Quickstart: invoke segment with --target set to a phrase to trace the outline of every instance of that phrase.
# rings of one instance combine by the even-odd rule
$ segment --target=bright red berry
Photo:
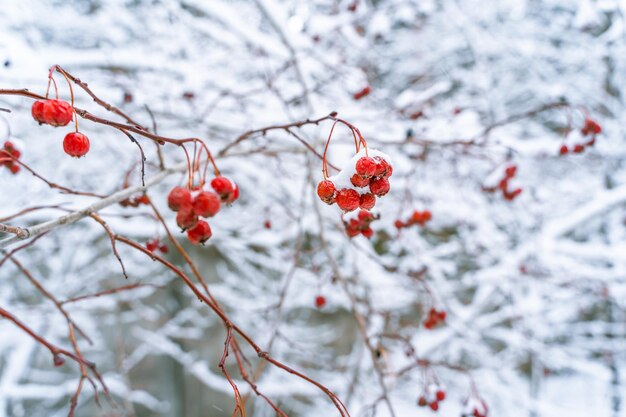
[[[377,162],[375,171],[374,176],[381,177],[387,177],[391,175],[390,164],[384,159],[380,157],[375,157],[376,162]]]
[[[20,170],[21,169],[19,165],[15,164],[12,164],[9,168],[9,169],[12,174],[17,174]]]
[[[146,242],[146,249],[151,252],[152,252],[156,251],[159,247],[159,242],[157,239],[153,239]]]
[[[194,212],[200,216],[205,217],[213,217],[220,209],[220,199],[218,195],[212,192],[202,191],[194,198],[193,203],[193,208]]]
[[[359,207],[362,209],[366,210],[370,210],[374,207],[376,202],[376,198],[373,194],[369,193],[365,193],[367,194],[362,194],[360,197],[360,202]]]
[[[223,202],[232,202],[238,198],[239,194],[238,188],[230,179],[220,176],[213,179],[210,184],[211,186],[220,197]]]
[[[198,223],[198,217],[191,206],[184,206],[180,208],[177,214],[176,219],[177,224],[183,231],[189,229],[194,228]]]
[[[176,212],[183,208],[192,206],[192,197],[190,192],[186,187],[177,186],[172,189],[168,195],[168,205],[171,210]]]
[[[437,402],[438,401],[444,401],[446,397],[446,395],[445,391],[441,390],[438,390],[436,393]]]
[[[73,112],[72,106],[67,102],[60,100],[49,100],[44,103],[43,110],[43,122],[56,127],[61,126],[66,126],[72,120]]]
[[[370,94],[371,92],[371,88],[370,86],[366,86],[361,90],[355,93],[354,93],[353,97],[355,100],[359,100],[364,97]]]
[[[374,175],[376,171],[377,163],[373,158],[369,157],[361,157],[357,162],[355,166],[356,173],[361,177],[368,178]]]
[[[353,174],[350,180],[353,185],[360,188],[365,187],[369,185],[369,178],[361,176],[358,174]]]
[[[559,153],[561,155],[563,155],[568,154],[569,150],[568,146],[564,144],[560,146]]]
[[[320,199],[324,202],[328,204],[334,204],[336,195],[336,190],[335,186],[333,182],[329,180],[323,180],[318,184],[317,189],[317,193]]]
[[[405,226],[404,222],[400,221],[402,220],[399,220],[399,219],[394,222],[395,227],[399,229],[403,228]]]
[[[584,145],[580,144],[576,144],[573,149],[573,152],[576,153],[581,153],[583,152],[585,148]]]
[[[336,201],[338,205],[343,211],[347,212],[352,211],[358,208],[360,203],[360,196],[355,190],[351,189],[343,189],[338,192],[336,197]]]
[[[187,231],[187,235],[190,242],[194,244],[204,244],[207,240],[211,238],[212,234],[211,228],[207,222],[203,220],[200,220],[195,227],[192,228]]]
[[[511,178],[515,176],[517,171],[517,166],[515,165],[510,165],[512,166],[508,166],[505,171],[505,175],[507,178]]]
[[[87,136],[79,132],[71,132],[65,136],[63,143],[64,152],[73,157],[80,157],[84,156],[88,152],[90,148],[90,144],[89,140]]]
[[[31,113],[34,119],[40,124],[46,123],[44,117],[43,110],[45,105],[45,101],[38,100],[33,103],[31,110]]]
[[[363,236],[369,239],[373,236],[373,229],[370,227],[365,228],[367,229],[362,230],[362,232],[361,232]]]
[[[389,192],[390,186],[389,181],[385,178],[376,178],[371,180],[370,185],[370,189],[371,193],[379,197],[383,196]]]
[[[326,299],[324,296],[320,295],[319,295],[315,297],[315,306],[319,309],[323,308],[326,304]]]
[[[438,402],[434,401],[430,403],[429,406],[433,411],[437,411],[439,409],[439,405]]]

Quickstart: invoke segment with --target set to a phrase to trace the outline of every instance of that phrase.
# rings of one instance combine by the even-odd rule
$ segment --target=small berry
[[[385,178],[374,178],[370,183],[370,189],[371,193],[379,197],[383,196],[389,192],[390,188],[389,181]]]
[[[418,406],[424,407],[425,406],[428,404],[426,399],[423,395],[418,398]]]
[[[20,166],[16,164],[12,164],[9,168],[9,169],[12,174],[16,174],[20,171],[21,167]]]
[[[56,354],[54,354],[53,359],[53,363],[55,367],[59,367],[63,365],[65,362],[65,361],[60,355]]]
[[[264,228],[266,229],[270,229],[272,228],[272,224],[270,220],[266,220],[264,223]]]
[[[335,186],[333,182],[329,180],[323,180],[318,184],[317,189],[317,193],[320,199],[324,202],[328,204],[334,204],[336,195],[336,190]]]
[[[192,206],[183,206],[178,212],[176,218],[177,225],[184,231],[195,227],[198,223],[198,217],[193,210]]]
[[[430,403],[429,406],[433,411],[437,411],[439,409],[439,405],[438,402],[434,401]]]
[[[515,165],[510,165],[512,166],[508,166],[505,171],[505,175],[507,178],[511,178],[515,176],[517,171],[517,166]]]
[[[573,152],[576,153],[581,153],[583,152],[585,148],[584,145],[580,144],[576,144],[573,149]]]
[[[357,162],[355,166],[356,173],[360,176],[366,178],[372,177],[376,173],[377,164],[376,160],[370,157],[361,157]]]
[[[404,222],[400,221],[402,220],[399,220],[399,219],[394,222],[395,227],[399,229],[403,228],[405,226]]]
[[[218,195],[212,192],[202,191],[194,198],[193,203],[193,208],[194,212],[200,216],[205,217],[213,217],[220,209],[220,199]]]
[[[213,179],[210,184],[211,186],[220,197],[223,202],[227,202],[229,203],[234,201],[238,198],[239,194],[238,187],[229,179],[225,177],[221,176]]]
[[[79,132],[71,132],[65,136],[63,143],[64,152],[73,157],[77,157],[78,158],[83,156],[88,152],[90,148],[90,144],[89,140],[86,135]]]
[[[436,397],[438,402],[444,401],[446,397],[446,395],[445,391],[441,390],[438,390],[436,393]]]
[[[373,236],[373,229],[370,227],[368,227],[361,232],[363,236],[369,239]]]
[[[360,196],[355,190],[351,189],[343,189],[338,192],[336,197],[336,201],[340,209],[346,212],[352,211],[358,208],[360,203]]]
[[[212,234],[211,228],[207,222],[203,220],[200,220],[195,227],[192,228],[187,231],[187,235],[190,242],[194,244],[204,244],[207,240],[211,238]]]
[[[168,205],[171,210],[176,212],[183,208],[192,206],[192,197],[190,192],[186,187],[177,186],[172,189],[168,195]]]
[[[43,110],[45,105],[45,101],[38,100],[33,103],[31,110],[31,113],[34,119],[40,124],[46,123],[44,117]]]
[[[563,155],[568,154],[569,150],[568,146],[564,144],[560,146],[559,153],[561,155]]]
[[[323,308],[326,304],[326,299],[324,296],[320,295],[319,295],[315,297],[315,306],[319,309]]]
[[[360,188],[368,186],[370,181],[369,178],[364,177],[359,175],[360,174],[353,174],[350,180],[353,185]]]
[[[157,239],[153,239],[147,242],[146,243],[146,249],[151,252],[155,252],[158,249],[159,243]]]
[[[43,110],[43,122],[56,127],[68,125],[72,119],[73,113],[72,106],[67,102],[60,100],[49,100],[44,103]]]
[[[168,247],[166,244],[161,244],[158,249],[164,254],[165,254],[169,252],[169,248]]]
[[[360,196],[360,202],[359,207],[362,209],[366,210],[370,210],[374,207],[376,202],[376,198],[373,194],[369,193],[367,193]]]
[[[387,177],[391,175],[390,166],[390,164],[384,159],[380,157],[373,158],[377,161],[376,168],[374,175],[374,176],[379,177]]]

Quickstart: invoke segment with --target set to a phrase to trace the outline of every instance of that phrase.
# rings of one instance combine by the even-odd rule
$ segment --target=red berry
[[[220,209],[220,199],[218,195],[212,192],[202,191],[194,198],[193,203],[193,208],[194,212],[200,216],[205,217],[213,217]]]
[[[12,174],[17,174],[20,170],[21,169],[19,165],[15,164],[12,164],[9,168],[9,169]]]
[[[220,197],[222,201],[227,202],[231,202],[237,199],[239,194],[238,189],[231,180],[225,177],[221,176],[213,179],[210,184],[211,186]]]
[[[370,210],[374,207],[376,202],[376,198],[373,194],[369,193],[367,193],[360,196],[360,202],[359,206],[361,209]]]
[[[438,401],[444,401],[446,397],[446,395],[445,391],[441,390],[438,390],[436,393],[437,402]]]
[[[434,401],[430,403],[429,406],[433,411],[437,411],[439,407],[439,404],[435,401]]]
[[[591,133],[595,134],[594,135],[598,134],[602,132],[602,130],[601,126],[591,119],[585,119],[585,124],[581,131],[583,135],[587,135]]]
[[[422,219],[424,223],[431,220],[432,218],[432,213],[428,210],[426,210],[422,212]]]
[[[46,123],[44,117],[43,110],[45,105],[45,101],[38,100],[33,103],[31,110],[31,113],[34,119],[40,124]]]
[[[419,397],[418,402],[418,406],[420,406],[422,407],[427,405],[427,401],[425,397],[423,395]]]
[[[88,152],[90,148],[90,144],[89,140],[86,135],[78,132],[71,132],[65,136],[63,143],[64,152],[73,157],[80,157],[84,156]]]
[[[336,190],[335,186],[333,182],[329,180],[323,180],[318,184],[317,189],[317,193],[320,199],[324,202],[328,204],[332,204],[335,202]]]
[[[569,149],[567,145],[563,144],[563,146],[562,144],[559,150],[559,154],[561,155],[564,155],[568,153],[569,151]]]
[[[194,244],[204,244],[207,240],[211,238],[212,234],[211,228],[207,222],[203,220],[200,220],[195,227],[192,228],[187,231],[187,235],[190,242]]]
[[[198,217],[193,210],[192,206],[183,206],[178,212],[176,218],[177,225],[184,231],[185,230],[193,228],[198,224]]]
[[[371,180],[370,185],[370,189],[371,193],[379,197],[383,196],[389,192],[390,186],[389,181],[385,178],[376,178]]]
[[[347,212],[352,211],[358,208],[360,203],[360,196],[355,190],[351,189],[343,189],[338,192],[336,197],[336,201],[338,205],[342,210]]]
[[[326,304],[326,300],[324,296],[320,295],[319,295],[315,297],[315,306],[319,309],[323,308]]]
[[[168,195],[168,205],[171,210],[176,212],[183,208],[187,207],[191,207],[192,203],[192,197],[190,191],[186,188],[179,186],[172,189]]]
[[[169,249],[167,245],[166,244],[162,244],[159,246],[159,250],[164,254],[168,253],[169,251]]]
[[[354,174],[351,178],[350,180],[353,185],[360,188],[365,187],[369,184],[369,178],[364,177],[359,175],[360,174]]]
[[[369,157],[362,157],[356,162],[355,169],[357,174],[362,177],[368,178],[374,175],[376,171],[377,163],[373,158]]]
[[[364,237],[368,238],[368,239],[372,237],[374,232],[373,233],[373,229],[369,227],[368,227],[361,232]]]
[[[522,193],[522,189],[520,188],[518,188],[511,192],[507,191],[504,192],[504,198],[509,201],[512,201]]]
[[[270,229],[272,228],[272,224],[270,220],[266,220],[264,223],[264,228],[266,229]]]
[[[576,144],[573,149],[573,152],[576,153],[581,153],[583,152],[585,148],[584,145],[580,144]]]
[[[148,196],[145,193],[138,198],[137,199],[137,203],[145,205],[149,205],[150,204],[150,200]]]
[[[361,233],[361,230],[357,227],[352,226],[348,225],[345,230],[348,237],[353,238],[357,236]]]
[[[158,249],[159,245],[159,241],[157,239],[153,239],[147,242],[146,243],[146,249],[151,252],[153,252]]]
[[[386,177],[390,176],[390,166],[388,162],[384,159],[380,157],[375,157],[376,162],[377,162],[375,171],[374,176],[381,177]]]
[[[366,210],[360,210],[357,216],[359,222],[368,224],[374,220],[374,215],[370,212]]]
[[[67,102],[60,100],[49,100],[44,103],[43,110],[43,122],[56,127],[61,126],[66,126],[72,120],[73,112],[72,106]]]
[[[517,166],[515,165],[510,165],[512,166],[508,166],[505,171],[505,175],[507,178],[511,178],[515,176],[517,171]]]
[[[396,220],[394,223],[395,227],[399,229],[403,228],[405,226],[404,222],[403,222],[400,220]]]
[[[498,188],[503,191],[505,191],[508,187],[508,182],[509,178],[508,177],[504,177],[506,178],[501,179],[498,185]]]

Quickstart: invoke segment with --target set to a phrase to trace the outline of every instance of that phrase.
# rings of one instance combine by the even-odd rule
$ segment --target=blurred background
[[[98,96],[165,137],[201,137],[217,157],[221,172],[239,183],[241,199],[212,220],[213,237],[204,248],[183,243],[230,317],[276,358],[332,388],[355,417],[462,416],[476,402],[485,401],[489,416],[570,417],[626,417],[626,145],[624,134],[626,79],[625,2],[617,0],[309,0],[19,0],[4,0],[0,12],[0,88],[45,93],[49,68],[57,63],[87,84]],[[90,218],[52,232],[13,256],[60,301],[134,284],[143,284],[132,290],[66,303],[67,310],[94,343],[78,338],[84,356],[98,365],[116,405],[101,398],[98,406],[90,385],[80,395],[76,416],[232,416],[234,394],[218,368],[226,333],[221,321],[168,270],[130,247],[118,247],[129,277],[125,279],[103,228]],[[78,160],[64,155],[61,143],[67,129],[38,125],[31,119],[29,98],[0,95],[0,135],[21,149],[22,160],[48,181],[102,196],[142,182],[138,147],[120,132],[80,119],[80,130],[91,138],[91,153]],[[221,154],[227,145],[249,130],[325,116],[333,111],[360,129],[370,148],[386,152],[394,163],[390,194],[376,203],[373,238],[347,238],[338,207],[319,202],[314,189],[322,177],[322,161],[301,140],[322,153],[332,122],[297,129],[256,134]],[[81,373],[74,363],[54,368],[49,352],[7,320],[0,320],[0,417],[66,416]],[[17,176],[0,168],[0,219],[36,206],[57,206],[31,211],[5,222],[24,227],[59,217],[64,209],[82,209],[98,198],[63,194],[23,170]],[[0,264],[0,305],[58,346],[70,347],[65,319],[11,261]],[[291,417],[340,415],[326,396],[310,384],[276,368],[265,367],[257,386]],[[114,231],[143,243],[166,235],[147,207],[107,206],[100,214]],[[355,154],[350,131],[337,126],[327,157],[340,167]],[[166,194],[186,178],[179,172],[147,191],[175,231],[174,214],[166,208]],[[89,96],[75,87],[76,105],[102,117],[123,121],[94,103]],[[416,403],[434,385],[448,394],[437,412]],[[277,413],[253,393],[247,404],[248,416],[266,417]],[[160,172],[155,146],[139,137],[147,156],[146,178]],[[430,308],[447,311],[446,323],[430,330],[423,323]],[[410,218],[415,210],[432,212],[431,221],[399,229],[395,223]],[[184,152],[170,145],[161,147],[167,167],[184,161]],[[513,197],[497,187],[507,167],[517,167],[509,189],[522,191]],[[590,119],[602,126],[593,144],[581,130]],[[243,393],[250,391],[231,357],[227,364]],[[60,98],[69,100],[68,84],[57,74]],[[165,258],[189,272],[171,246]],[[247,349],[253,371],[259,360]],[[327,302],[321,309],[314,302],[319,295]]]

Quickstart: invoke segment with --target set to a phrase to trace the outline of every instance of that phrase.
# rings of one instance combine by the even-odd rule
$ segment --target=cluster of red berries
[[[465,408],[461,417],[487,417],[488,413],[488,409],[487,405],[483,399],[477,398],[471,398],[464,401]]]
[[[399,229],[404,228],[410,227],[416,224],[423,227],[426,223],[432,219],[432,213],[428,210],[421,211],[415,210],[409,218],[405,221],[399,220],[399,219],[395,221],[395,227]]]
[[[444,310],[438,310],[432,306],[429,310],[426,318],[423,323],[424,327],[430,330],[445,322],[447,314]]]
[[[436,384],[429,384],[425,389],[418,399],[418,406],[424,407],[429,406],[433,411],[437,411],[439,408],[439,403],[445,400],[446,396],[445,391],[441,387]]]
[[[365,156],[358,159],[355,166],[355,172],[350,178],[351,184],[357,188],[362,188],[369,187],[369,192],[365,191],[361,193],[352,188],[344,188],[337,190],[334,182],[329,179],[325,179],[318,184],[317,193],[320,199],[327,204],[331,205],[336,202],[340,209],[346,212],[353,211],[360,207],[365,210],[371,210],[375,205],[376,201],[376,197],[381,197],[387,194],[390,190],[390,186],[388,178],[392,175],[393,170],[391,165],[383,158],[379,156],[371,157]]]
[[[321,309],[325,306],[327,302],[326,298],[322,295],[317,295],[314,301],[316,308]]]
[[[490,192],[495,192],[500,190],[505,200],[512,201],[522,193],[522,188],[517,187],[515,188],[511,188],[510,185],[511,180],[516,176],[517,170],[517,165],[511,164],[505,168],[504,172],[504,176],[501,178],[496,187],[484,188],[485,191]]]
[[[148,205],[150,204],[150,200],[148,196],[145,194],[141,194],[143,195],[139,195],[131,197],[130,197],[120,202],[119,204],[124,207],[135,207],[135,208],[141,205]]]
[[[380,217],[366,210],[359,210],[356,218],[352,218],[347,221],[344,220],[344,225],[346,233],[350,238],[356,237],[360,234],[369,239],[373,236],[373,230],[370,226],[373,221],[378,219]]]
[[[169,208],[177,213],[176,220],[178,225],[183,231],[187,231],[187,236],[190,242],[194,244],[204,244],[212,235],[212,231],[208,223],[204,220],[200,220],[200,217],[208,218],[213,216],[219,212],[222,203],[230,204],[239,198],[239,190],[237,185],[229,179],[221,176],[218,176],[212,180],[210,184],[214,191],[197,190],[191,191],[184,187],[174,187],[170,192],[168,196],[168,204]]]
[[[146,249],[152,253],[159,251],[164,254],[167,254],[169,251],[169,247],[158,238],[154,238],[146,242]]]
[[[600,125],[592,119],[586,118],[585,123],[581,129],[580,132],[583,137],[590,137],[586,142],[573,145],[571,148],[564,144],[561,145],[559,152],[560,155],[564,155],[569,153],[570,151],[574,153],[580,153],[584,152],[585,148],[589,147],[594,145],[596,140],[596,136],[602,132],[602,129]]]
[[[74,109],[69,103],[62,100],[55,99],[37,100],[33,105],[31,111],[33,118],[40,124],[47,124],[56,127],[68,125],[72,120]],[[70,132],[65,137],[63,141],[63,148],[66,153],[73,157],[82,157],[89,151],[90,143],[86,135],[79,132]]]
[[[21,167],[16,163],[14,159],[19,159],[22,153],[16,148],[12,142],[6,141],[4,145],[3,149],[0,149],[0,165],[6,167],[13,174],[17,174]]]

